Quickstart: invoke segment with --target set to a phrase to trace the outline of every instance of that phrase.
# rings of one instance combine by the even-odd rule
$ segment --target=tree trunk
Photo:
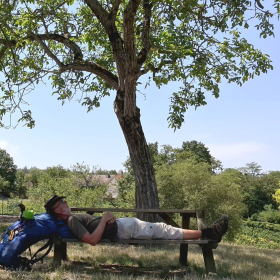
[[[115,110],[117,116],[124,135],[125,137],[128,148],[135,177],[135,189],[136,209],[159,209],[159,204],[157,188],[156,184],[154,171],[148,148],[143,130],[141,125],[140,116],[140,109],[136,108],[135,113],[133,117],[124,117],[120,110]],[[150,214],[145,214],[141,213],[137,215],[139,219],[152,222],[156,222],[160,220],[157,216]],[[116,98],[115,105],[115,109],[118,102]]]

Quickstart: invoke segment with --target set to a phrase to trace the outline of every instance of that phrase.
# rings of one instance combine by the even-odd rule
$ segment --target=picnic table
[[[204,216],[204,212],[193,210],[171,209],[130,209],[108,208],[77,207],[70,207],[71,212],[85,212],[89,214],[100,213],[110,211],[110,212],[133,213],[145,213],[158,215],[168,224],[175,227],[179,227],[185,229],[189,229],[190,225],[190,218],[196,218],[197,222],[197,229],[200,230],[207,227]],[[217,249],[218,243],[214,240],[203,239],[181,240],[142,240],[138,239],[120,240],[111,241],[102,238],[99,244],[105,243],[134,244],[180,244],[180,255],[179,260],[181,264],[187,266],[188,252],[188,244],[195,244],[201,246],[206,273],[216,273],[215,263],[212,249]],[[76,242],[81,242],[80,240],[73,238],[55,238],[54,243],[54,258],[53,262],[55,267],[60,266],[62,260],[67,260],[67,243]],[[171,217],[172,214],[179,214],[181,217],[181,225],[178,225]]]

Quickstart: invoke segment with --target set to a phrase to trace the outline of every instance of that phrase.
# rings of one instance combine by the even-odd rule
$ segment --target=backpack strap
[[[30,261],[30,265],[34,265],[32,264],[39,262],[37,261],[42,261],[43,263],[43,258],[51,251],[53,244],[53,237],[51,237],[46,244],[45,244],[40,248],[36,251],[36,252],[32,257]],[[46,252],[39,258],[36,258],[37,254],[41,251],[46,250],[44,249],[48,248]]]

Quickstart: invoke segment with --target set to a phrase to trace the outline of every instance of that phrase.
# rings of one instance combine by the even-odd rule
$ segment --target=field
[[[198,246],[189,246],[189,266],[186,268],[178,263],[179,249],[177,245],[156,246],[150,245],[145,247],[141,246],[115,245],[100,245],[93,247],[86,244],[70,244],[68,247],[68,256],[70,261],[64,262],[61,268],[54,270],[52,268],[52,261],[53,251],[46,257],[43,264],[39,263],[35,264],[31,272],[14,272],[1,270],[0,279],[46,279],[50,280],[59,279],[69,280],[94,279],[110,279],[114,280],[125,279],[204,279],[242,279],[259,280],[264,279],[273,280],[280,279],[280,257],[279,250],[264,249],[221,243],[214,253],[218,275],[206,277],[201,250]],[[32,246],[32,251],[36,251],[36,246]]]

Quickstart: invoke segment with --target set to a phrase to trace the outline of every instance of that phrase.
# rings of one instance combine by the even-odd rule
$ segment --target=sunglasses
[[[61,199],[59,203],[53,208],[51,209],[55,210],[62,202],[63,204],[66,203],[66,200],[62,199]]]

